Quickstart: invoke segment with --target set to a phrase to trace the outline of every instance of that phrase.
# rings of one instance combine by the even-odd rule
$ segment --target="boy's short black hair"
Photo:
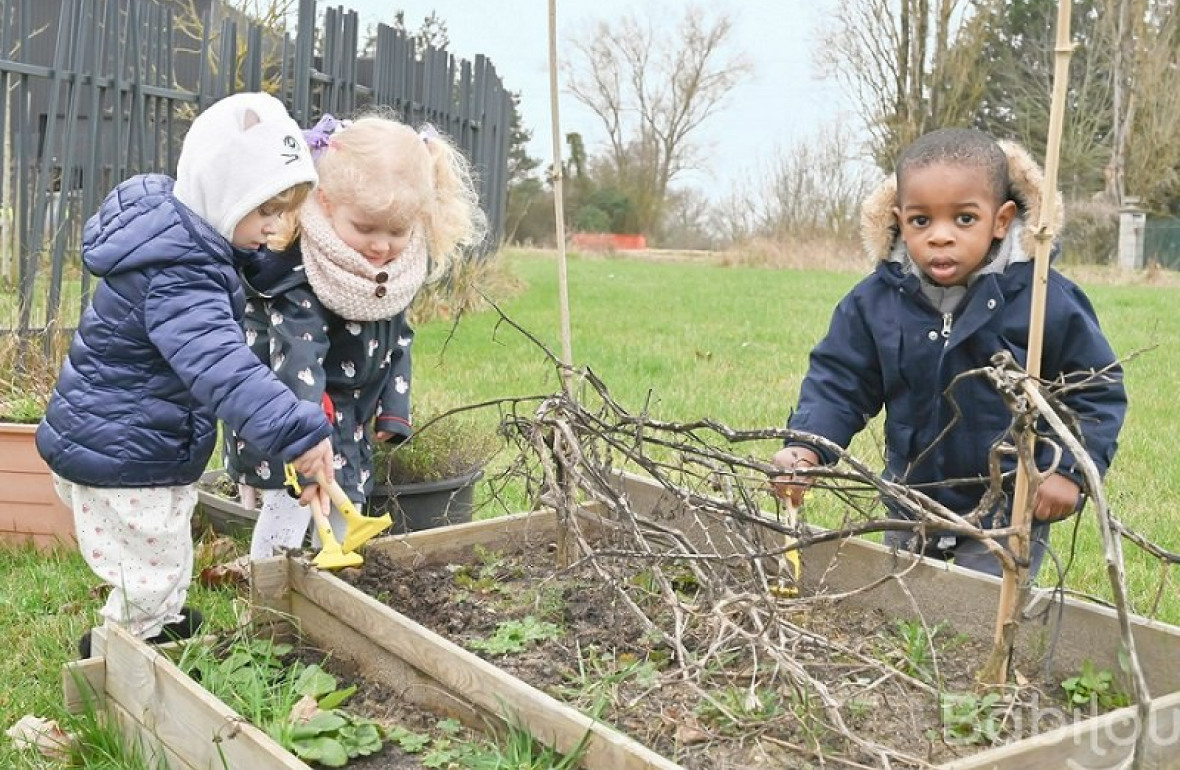
[[[1010,199],[1009,186],[1008,158],[994,138],[983,132],[974,129],[958,128],[944,128],[932,131],[919,137],[904,150],[898,160],[895,173],[897,186],[900,194],[904,174],[910,170],[927,166],[934,163],[948,163],[983,168],[988,175],[997,204],[1001,204]]]

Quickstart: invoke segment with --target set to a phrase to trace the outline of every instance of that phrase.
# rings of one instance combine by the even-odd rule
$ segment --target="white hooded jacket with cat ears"
[[[819,435],[845,447],[876,413],[885,408],[886,476],[912,484],[951,484],[923,489],[955,512],[973,510],[986,486],[989,454],[996,442],[1009,437],[1011,417],[1002,399],[983,376],[964,377],[947,393],[957,375],[988,365],[995,352],[1009,351],[1021,365],[1026,359],[1032,279],[1032,231],[1040,203],[1040,170],[1023,149],[1007,143],[1012,191],[1020,212],[1004,243],[996,246],[1007,255],[1001,270],[981,270],[954,313],[940,313],[925,296],[900,239],[892,209],[897,192],[891,178],[866,200],[862,213],[863,239],[868,254],[876,261],[876,269],[838,303],[825,338],[813,349],[797,407],[789,419],[789,428]],[[1048,289],[1042,370],[1045,379],[1085,377],[1090,372],[1106,371],[1088,387],[1071,392],[1063,400],[1075,413],[1087,451],[1104,473],[1114,456],[1127,402],[1121,372],[1088,298],[1078,286],[1051,269]],[[1081,484],[1082,477],[1071,454],[1065,451],[1057,470]],[[1044,469],[1052,462],[1050,447],[1041,446],[1037,463]],[[1014,457],[1005,454],[1001,463],[1007,471],[1014,467]],[[826,463],[835,459],[813,446]]]
[[[213,105],[209,122],[199,117],[185,142],[182,167],[190,184],[188,202],[178,199],[180,184],[158,173],[131,177],[111,192],[84,228],[82,254],[87,269],[102,278],[80,323],[36,439],[38,449],[51,468],[67,480],[93,487],[158,487],[191,484],[201,476],[215,446],[218,420],[270,453],[290,462],[330,435],[330,427],[319,405],[299,400],[248,348],[240,325],[245,303],[235,253],[228,238],[240,216],[297,181],[308,181],[308,168],[282,159],[293,122],[283,113],[258,113],[261,122],[252,125],[231,106],[272,102],[247,93]],[[218,161],[201,155],[209,140],[224,151],[236,137],[244,140]],[[277,178],[255,179],[256,174],[277,171]],[[217,228],[205,216],[221,222]]]
[[[185,136],[178,162],[174,196],[229,240],[242,218],[274,196],[300,183],[315,184],[318,180],[309,149],[298,125],[288,114],[282,102],[266,93],[238,93],[216,102],[198,116]]]

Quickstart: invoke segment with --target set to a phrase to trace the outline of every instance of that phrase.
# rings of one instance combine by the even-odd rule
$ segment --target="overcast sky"
[[[708,120],[703,138],[712,146],[710,168],[683,181],[714,196],[773,158],[776,150],[815,133],[841,116],[842,95],[834,83],[816,80],[812,63],[818,22],[832,0],[709,0],[705,7],[725,9],[734,21],[733,43],[742,47],[755,68],[752,77],[733,91],[724,110]],[[552,158],[548,63],[548,0],[341,0],[341,4],[359,12],[362,28],[380,21],[389,22],[397,8],[406,11],[407,26],[415,31],[433,9],[447,22],[451,54],[469,60],[481,52],[491,59],[508,90],[521,92],[522,121],[534,132],[530,153],[547,161]],[[578,29],[592,29],[599,19],[611,19],[633,12],[642,18],[668,18],[670,25],[680,18],[686,2],[646,0],[556,0],[559,58]],[[582,132],[592,153],[599,149],[604,135],[593,116],[563,90],[559,107],[562,133]]]

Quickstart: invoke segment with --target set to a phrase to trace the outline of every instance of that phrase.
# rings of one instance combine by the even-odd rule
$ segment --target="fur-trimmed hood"
[[[1009,262],[1028,261],[1032,259],[1035,248],[1035,232],[1041,214],[1043,171],[1024,147],[1009,141],[997,142],[1008,157],[1011,196],[1018,206],[1018,214],[1006,239],[1013,242]],[[861,231],[862,245],[867,255],[875,261],[887,261],[905,254],[893,208],[896,204],[896,176],[891,174],[863,201],[861,213]],[[1050,225],[1053,232],[1059,233],[1063,220],[1060,191],[1058,192],[1054,220]]]

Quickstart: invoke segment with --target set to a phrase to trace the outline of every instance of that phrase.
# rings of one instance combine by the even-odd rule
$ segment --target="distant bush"
[[[1118,208],[1107,202],[1076,200],[1065,204],[1065,219],[1061,233],[1062,250],[1060,260],[1063,264],[1080,265],[1108,265],[1117,263],[1118,233]]]

